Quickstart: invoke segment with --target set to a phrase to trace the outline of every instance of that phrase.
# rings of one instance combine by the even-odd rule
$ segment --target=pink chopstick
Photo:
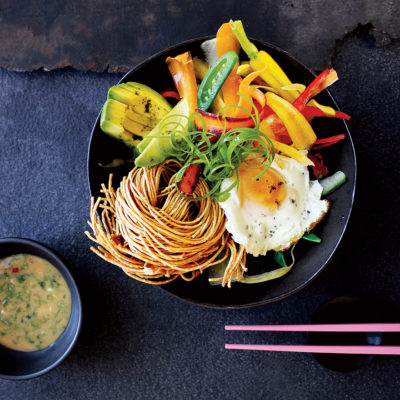
[[[280,331],[303,332],[400,332],[400,323],[354,323],[350,324],[321,324],[299,325],[226,325],[224,330],[235,331]]]
[[[348,346],[326,345],[273,345],[251,344],[225,344],[225,349],[248,350],[275,351],[309,353],[320,353],[343,354],[354,354],[377,355],[400,355],[400,346],[380,346],[370,345],[361,346]]]

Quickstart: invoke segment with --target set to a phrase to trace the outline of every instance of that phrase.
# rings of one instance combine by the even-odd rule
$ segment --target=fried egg
[[[263,168],[254,164],[254,160],[248,159],[239,166],[239,187],[231,188],[229,198],[225,201],[219,203],[227,218],[226,228],[231,234],[235,242],[244,246],[247,253],[255,256],[264,255],[270,250],[280,251],[288,248],[321,220],[329,209],[329,201],[321,199],[322,187],[318,181],[310,181],[308,168],[291,158],[277,154],[269,170],[256,180],[252,179],[259,174]],[[221,189],[225,190],[234,183],[235,177],[222,181]]]

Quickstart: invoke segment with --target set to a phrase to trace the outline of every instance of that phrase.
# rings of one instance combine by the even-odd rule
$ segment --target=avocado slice
[[[162,162],[171,154],[172,148],[170,139],[170,135],[173,130],[181,130],[185,129],[188,123],[189,111],[189,107],[186,99],[182,99],[154,128],[137,146],[137,147],[141,154],[136,158],[135,163],[137,166],[144,167],[148,167],[156,165]]]
[[[136,120],[144,125],[151,125],[154,127],[157,122],[166,114],[171,110],[171,107],[164,97],[149,87],[145,85],[135,82],[128,82],[119,84],[110,88],[107,95],[108,99],[112,99],[120,102],[128,106],[130,106],[131,110],[137,114],[135,120]],[[139,119],[141,115],[143,118]]]
[[[186,99],[181,99],[169,113],[165,115],[146,137],[138,144],[138,150],[142,153],[153,138],[154,136],[158,136],[160,133],[160,129],[163,125],[167,124],[161,133],[161,135],[168,135],[171,133],[172,129],[178,126],[173,124],[175,122],[184,126],[185,128],[187,125],[187,119],[189,116],[189,107]]]
[[[130,148],[135,150],[135,154],[139,153],[136,146],[157,124],[171,109],[169,103],[159,94],[152,89],[145,85],[134,82],[130,82],[121,84],[111,87],[108,93],[108,98],[103,108],[100,121],[100,128],[107,134],[122,142]]]

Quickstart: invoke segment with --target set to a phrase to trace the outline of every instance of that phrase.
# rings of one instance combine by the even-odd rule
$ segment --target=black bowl
[[[82,314],[82,309],[80,297],[77,287],[73,278],[65,265],[57,255],[47,248],[40,244],[31,240],[15,238],[8,238],[4,239],[0,239],[0,259],[16,254],[22,253],[29,254],[44,258],[60,271],[69,287],[71,294],[72,306],[70,319],[66,329],[58,339],[48,347],[42,350],[30,352],[22,352],[13,350],[0,345],[0,378],[16,380],[33,378],[41,375],[51,370],[61,363],[71,351],[77,340],[81,326]]]
[[[318,137],[325,137],[345,132],[346,138],[331,148],[321,150],[325,163],[332,172],[342,170],[347,176],[347,183],[327,197],[333,203],[327,216],[314,231],[323,238],[323,244],[317,245],[301,242],[296,248],[296,264],[291,272],[282,278],[272,281],[255,285],[233,284],[232,289],[208,286],[206,273],[189,283],[180,279],[161,287],[169,293],[192,303],[213,308],[239,308],[260,305],[279,300],[299,291],[322,271],[332,256],[340,241],[346,228],[351,211],[354,197],[356,176],[356,160],[353,143],[345,121],[331,118],[319,118],[312,122]],[[105,134],[100,129],[98,116],[93,129],[88,154],[88,175],[91,194],[96,197],[100,194],[100,185],[107,182],[109,173],[113,172],[115,185],[132,168],[133,164],[113,169],[102,168],[99,163],[105,164],[115,158],[131,158],[130,151],[122,145]],[[136,81],[147,85],[158,91],[175,87],[165,63],[166,56],[174,56],[185,51],[191,51],[193,55],[203,56],[199,44],[212,37],[204,37],[185,42],[169,48],[153,56],[134,68],[122,78],[120,82]],[[259,40],[253,40],[257,47],[267,51],[282,67],[293,82],[308,84],[316,77],[314,73],[283,50]],[[316,97],[322,103],[340,109],[329,92],[326,90]],[[265,263],[266,257],[249,257],[248,266],[260,267]]]

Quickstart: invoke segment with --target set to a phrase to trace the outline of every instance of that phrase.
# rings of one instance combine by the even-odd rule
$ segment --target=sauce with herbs
[[[54,342],[63,332],[68,324],[71,312],[71,295],[67,284],[59,271],[50,263],[46,260],[36,256],[25,254],[18,254],[0,260],[0,344],[12,349],[22,351],[36,351],[47,347]]]

